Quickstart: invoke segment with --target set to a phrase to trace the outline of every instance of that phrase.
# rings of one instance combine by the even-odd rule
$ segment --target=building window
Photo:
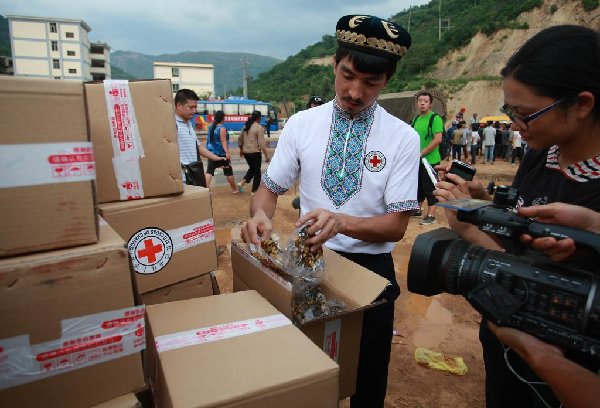
[[[54,78],[55,80],[59,80],[62,78],[59,76],[55,76]]]
[[[60,63],[59,59],[54,59],[52,60],[53,62],[53,68],[56,69],[60,69]]]
[[[49,23],[50,28],[50,32],[53,33],[57,33],[57,24],[55,23]]]
[[[176,67],[172,67],[172,77],[179,77],[179,68]]]
[[[77,69],[70,69],[67,71],[71,74],[75,74],[77,73]]]
[[[67,51],[67,55],[70,56],[74,56],[76,55],[75,51]]]
[[[66,37],[67,38],[74,38],[74,33],[72,32],[67,32],[65,33]]]
[[[58,42],[56,41],[51,41],[51,47],[52,51],[58,51]]]
[[[179,89],[179,84],[172,84],[173,91],[174,93],[178,91]]]

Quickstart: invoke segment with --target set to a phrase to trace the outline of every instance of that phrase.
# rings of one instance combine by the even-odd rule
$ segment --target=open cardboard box
[[[330,250],[324,247],[324,259],[326,267],[326,276],[321,288],[327,299],[336,299],[344,301],[347,307],[346,311],[336,315],[313,320],[299,326],[303,333],[340,365],[340,400],[353,395],[355,391],[362,325],[363,311],[376,305],[376,300],[389,283],[387,280]],[[257,291],[287,317],[291,319],[293,303],[292,285],[275,272],[261,264],[259,260],[252,256],[246,244],[239,240],[233,240],[231,246],[234,291],[253,289]]]
[[[338,381],[339,367],[323,353],[266,300],[253,290],[147,306],[148,334],[147,363],[156,407],[199,408],[218,407],[237,408],[336,408],[338,400]]]

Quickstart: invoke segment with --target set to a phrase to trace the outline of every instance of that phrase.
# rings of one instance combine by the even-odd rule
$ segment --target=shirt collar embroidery
[[[329,138],[322,170],[321,183],[323,189],[336,208],[340,208],[362,188],[363,163],[366,143],[374,119],[377,106],[376,102],[364,110],[351,117],[349,113],[339,107],[336,100],[332,115],[332,121]]]
[[[337,95],[334,99],[333,109],[334,117],[341,117],[350,120],[358,121],[359,120],[365,120],[369,117],[372,117],[374,114],[378,105],[376,101],[371,105],[365,109],[357,113],[352,118],[351,114],[342,109],[338,104],[338,99]]]

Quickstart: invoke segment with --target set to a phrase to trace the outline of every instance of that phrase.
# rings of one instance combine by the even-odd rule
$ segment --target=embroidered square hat
[[[336,37],[338,41],[338,45],[353,49],[362,52],[382,57],[396,61],[400,60],[411,46],[411,38],[410,34],[397,24],[374,16],[364,15],[346,15],[339,19],[336,26]]]

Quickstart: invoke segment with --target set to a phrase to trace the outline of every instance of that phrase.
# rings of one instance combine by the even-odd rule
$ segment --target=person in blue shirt
[[[206,185],[209,187],[216,168],[222,167],[224,175],[225,175],[234,195],[240,192],[234,178],[230,159],[231,159],[228,143],[229,139],[229,134],[227,130],[223,125],[225,116],[223,111],[220,110],[215,112],[213,124],[210,127],[207,137],[206,148],[212,153],[220,157],[224,157],[227,160],[216,161],[209,159],[208,160],[206,175]]]

